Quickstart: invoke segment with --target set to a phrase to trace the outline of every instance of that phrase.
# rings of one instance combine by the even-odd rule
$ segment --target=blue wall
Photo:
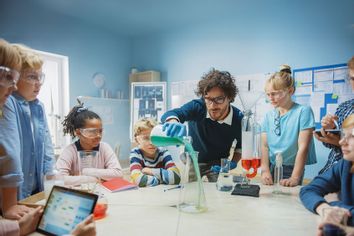
[[[352,12],[354,5],[354,1],[320,1],[309,1],[301,5],[294,1],[279,1],[277,6],[267,6],[267,1],[258,1],[259,5],[256,10],[252,5],[235,8],[235,15],[224,17],[223,14],[217,14],[208,22],[193,25],[180,29],[176,29],[135,39],[133,45],[133,64],[140,69],[154,69],[162,71],[162,79],[168,81],[197,80],[212,67],[230,71],[233,75],[237,75],[270,72],[277,70],[279,65],[285,63],[289,64],[294,68],[299,68],[332,64],[344,63],[354,55],[354,28],[348,22],[354,23],[354,16]],[[314,177],[326,161],[329,152],[320,143],[316,141],[316,149],[319,160],[318,164],[306,167],[306,177]]]
[[[99,92],[92,82],[92,75],[96,72],[104,73],[106,77],[106,83],[105,87],[110,89],[115,95],[117,89],[123,90],[127,99],[128,97],[128,77],[131,66],[132,50],[132,44],[130,39],[126,37],[113,34],[100,28],[82,23],[76,19],[43,9],[28,1],[21,1],[20,5],[18,1],[6,1],[6,3],[2,3],[0,9],[0,37],[12,42],[16,42],[25,44],[35,49],[64,55],[69,57],[70,83],[70,96],[71,106],[77,103],[75,99],[78,95],[95,96],[99,96]]]
[[[0,0],[0,36],[12,42],[20,42],[36,49],[69,56],[70,68],[70,86],[71,106],[75,102],[74,98],[79,95],[98,96],[97,89],[93,86],[91,78],[96,71],[103,72],[107,78],[107,86],[113,91],[119,89],[128,94],[128,77],[130,66],[136,66],[139,70],[154,69],[162,72],[162,79],[167,81],[195,80],[212,67],[229,71],[235,75],[276,71],[280,64],[287,63],[296,68],[342,63],[347,61],[354,53],[354,16],[352,12],[354,8],[354,0],[330,1],[315,0],[307,1],[238,1],[231,1],[229,8],[224,11],[216,9],[214,14],[202,22],[192,23],[182,28],[175,28],[165,31],[131,38],[111,33],[97,26],[89,25],[70,17],[42,9],[29,1],[8,1]],[[325,161],[328,151],[316,142],[319,157],[323,158],[317,166],[308,168],[307,176],[314,176]],[[189,7],[199,7],[192,0]],[[183,18],[183,12],[178,12],[178,16]]]

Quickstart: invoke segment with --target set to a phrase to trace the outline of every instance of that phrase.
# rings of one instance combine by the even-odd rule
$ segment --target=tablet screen
[[[43,214],[40,220],[38,226],[36,230],[47,235],[58,235],[69,234],[74,229],[76,225],[82,221],[89,215],[93,212],[98,197],[97,195],[57,186],[54,186],[45,206]]]

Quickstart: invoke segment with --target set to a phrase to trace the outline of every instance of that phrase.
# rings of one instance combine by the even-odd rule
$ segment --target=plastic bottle
[[[274,172],[274,189],[273,193],[277,194],[282,193],[281,189],[280,188],[280,181],[283,177],[283,168],[282,163],[283,165],[283,160],[281,152],[277,152],[279,153],[276,153],[275,165]]]

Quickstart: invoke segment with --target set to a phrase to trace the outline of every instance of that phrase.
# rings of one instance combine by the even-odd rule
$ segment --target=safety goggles
[[[0,86],[8,88],[14,86],[15,86],[19,79],[20,75],[20,73],[16,70],[8,68],[9,67],[0,66]]]
[[[103,132],[103,130],[101,127],[100,129],[96,128],[83,128],[81,129],[80,130],[81,134],[85,137],[90,138],[94,138],[98,136],[102,136]]]
[[[42,72],[37,72],[29,70],[30,71],[25,71],[21,77],[21,79],[22,79],[27,82],[34,85],[35,84],[42,85],[44,82],[45,78],[45,74]]]
[[[138,135],[137,137],[139,141],[139,142],[144,143],[150,143],[151,141],[150,136],[148,135]]]
[[[266,95],[268,98],[273,97],[273,98],[278,99],[284,97],[286,92],[283,90],[277,90],[279,91],[266,92]]]
[[[351,137],[354,137],[354,128],[352,129],[345,129],[341,131],[341,140],[345,140],[343,141],[348,142]]]

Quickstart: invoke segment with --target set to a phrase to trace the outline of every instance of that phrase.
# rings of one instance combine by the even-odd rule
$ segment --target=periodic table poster
[[[131,85],[131,128],[140,118],[152,118],[160,121],[161,117],[166,111],[166,82],[133,82]]]

